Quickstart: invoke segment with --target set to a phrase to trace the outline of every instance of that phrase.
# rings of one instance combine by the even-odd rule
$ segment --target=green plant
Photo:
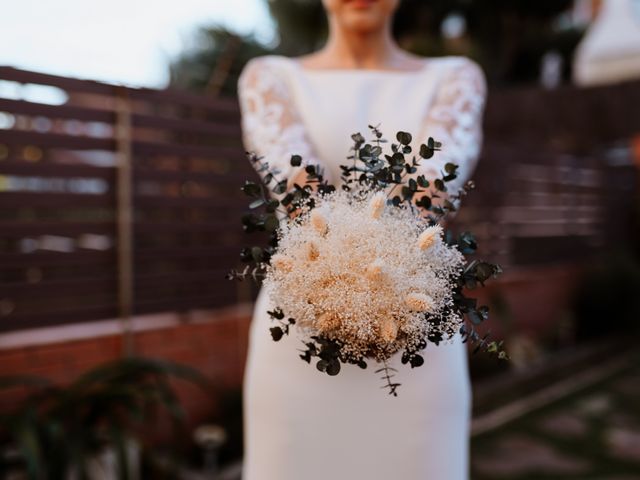
[[[235,95],[239,73],[248,60],[254,57],[270,53],[271,49],[264,45],[252,35],[243,35],[218,25],[212,25],[198,29],[195,33],[192,46],[179,54],[169,65],[170,86],[174,88],[186,89],[205,93],[214,96],[230,96]]]
[[[128,447],[132,440],[141,441],[140,431],[161,408],[170,415],[175,432],[183,428],[184,412],[170,384],[171,377],[189,381],[205,387],[208,381],[195,370],[182,365],[153,359],[135,357],[116,360],[90,370],[68,386],[60,387],[38,378],[19,376],[0,379],[0,389],[21,386],[30,388],[30,393],[16,410],[0,415],[0,429],[4,431],[10,442],[16,449],[28,479],[66,479],[73,473],[76,478],[88,478],[88,463],[109,446],[117,458],[118,478],[129,479]],[[3,466],[0,459],[0,473]]]

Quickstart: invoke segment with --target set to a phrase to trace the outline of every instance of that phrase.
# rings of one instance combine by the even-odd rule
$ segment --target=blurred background
[[[327,26],[318,0],[184,0],[174,3],[64,0],[3,2],[0,23],[0,478],[124,478],[239,479],[242,459],[242,378],[255,286],[224,279],[229,270],[240,266],[239,248],[257,240],[244,235],[239,218],[248,206],[239,188],[246,178],[258,180],[242,149],[236,88],[239,72],[251,57],[267,54],[301,55],[322,46]],[[395,36],[404,49],[426,56],[466,55],[481,63],[489,82],[483,154],[474,178],[477,186],[456,218],[455,228],[476,233],[481,257],[502,264],[505,273],[478,294],[492,309],[492,336],[504,339],[512,360],[505,362],[480,354],[469,357],[473,380],[472,479],[640,479],[640,354],[636,349],[640,319],[640,201],[638,196],[640,157],[640,0],[429,0],[403,0],[394,25]]]

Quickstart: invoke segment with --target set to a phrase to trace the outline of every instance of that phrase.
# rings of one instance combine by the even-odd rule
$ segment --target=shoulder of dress
[[[265,55],[257,56],[250,59],[245,65],[244,69],[272,69],[280,69],[285,67],[291,59],[285,56],[273,54],[267,54]]]
[[[281,55],[270,54],[257,56],[250,59],[246,62],[241,71],[238,78],[239,86],[246,82],[252,83],[258,78],[262,78],[266,77],[283,81],[288,77],[287,70],[289,58]]]
[[[440,67],[448,69],[457,69],[459,68],[473,70],[481,70],[481,68],[477,62],[470,58],[465,56],[455,55],[445,56],[432,58],[432,61],[435,61]]]
[[[290,61],[289,57],[271,54],[253,57],[246,62],[239,75],[237,81],[237,89],[239,97],[244,97],[249,92],[258,92],[263,95],[267,94],[279,96],[282,99],[291,96],[292,80],[291,69],[288,63]]]
[[[478,90],[486,91],[486,77],[482,68],[477,62],[470,58],[463,56],[443,56],[435,59],[439,65],[440,72],[442,81],[446,82],[460,80],[474,84]]]

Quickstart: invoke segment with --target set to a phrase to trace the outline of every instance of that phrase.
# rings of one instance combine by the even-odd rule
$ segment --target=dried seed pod
[[[430,311],[433,307],[433,299],[429,296],[425,294],[421,293],[413,292],[415,293],[409,293],[405,298],[405,302],[408,307],[413,311],[426,312]]]
[[[426,228],[419,236],[417,244],[421,250],[425,250],[429,248],[434,245],[437,240],[439,239],[442,232],[442,228],[438,225],[437,225]]]
[[[369,207],[370,213],[372,218],[377,219],[381,216],[384,210],[386,202],[386,196],[384,192],[378,192],[372,196],[369,203]]]

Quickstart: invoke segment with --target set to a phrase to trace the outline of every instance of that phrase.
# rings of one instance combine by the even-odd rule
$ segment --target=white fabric
[[[470,394],[465,347],[458,338],[453,344],[426,347],[424,365],[414,369],[400,363],[399,353],[389,363],[398,369],[398,398],[387,393],[372,361],[366,370],[346,364],[338,376],[330,377],[298,358],[303,345],[294,327],[290,335],[275,343],[270,336],[271,319],[266,312],[273,307],[264,288],[258,294],[251,326],[244,382],[245,455],[243,480],[362,480],[415,479],[459,480],[468,478],[468,438]],[[477,161],[481,140],[481,119],[486,91],[484,76],[476,63],[461,57],[427,58],[419,71],[352,70],[312,70],[287,57],[268,55],[251,60],[242,72],[238,85],[245,148],[264,156],[267,161],[291,178],[298,170],[289,166],[290,154],[301,154],[306,162],[321,164],[329,181],[339,182],[340,164],[345,162],[352,143],[350,135],[358,131],[370,140],[368,125],[378,125],[388,141],[395,141],[395,132],[402,130],[413,133],[415,149],[430,136],[443,143],[443,151],[424,163],[419,172],[432,179],[448,160],[460,165],[458,187],[470,177]]]
[[[590,86],[611,84],[640,78],[640,15],[633,5],[631,0],[605,0],[598,15],[577,48],[574,61],[574,82],[581,86]]]

